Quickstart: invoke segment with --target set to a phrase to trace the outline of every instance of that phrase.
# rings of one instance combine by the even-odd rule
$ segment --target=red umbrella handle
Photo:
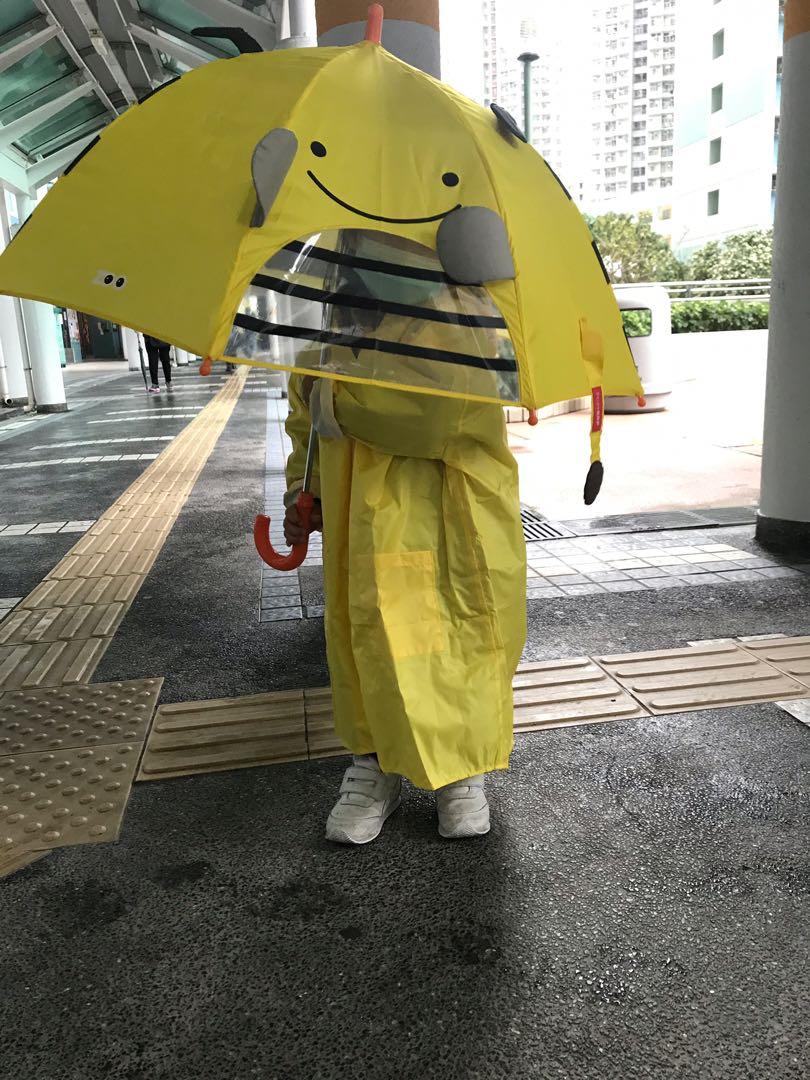
[[[271,542],[269,533],[270,519],[265,515],[257,515],[254,524],[254,540],[257,551],[264,562],[272,568],[279,571],[289,571],[297,569],[305,560],[308,549],[308,538],[302,544],[293,545],[287,556],[276,552]],[[301,491],[296,502],[302,525],[309,535],[310,520],[314,504],[314,497],[310,492]]]

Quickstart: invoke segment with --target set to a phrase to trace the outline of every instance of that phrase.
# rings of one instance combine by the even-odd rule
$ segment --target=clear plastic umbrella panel
[[[290,244],[273,256],[255,276],[240,305],[225,352],[227,357],[252,364],[427,393],[459,396],[505,404],[519,401],[517,361],[504,319],[483,287],[459,285],[447,278],[434,251],[404,238],[371,230],[343,229],[318,233]]]

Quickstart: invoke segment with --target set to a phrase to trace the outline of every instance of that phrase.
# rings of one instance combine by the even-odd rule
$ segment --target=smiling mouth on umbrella
[[[427,223],[440,220],[453,211],[461,207],[460,203],[445,211],[429,217],[409,218],[394,218],[371,214],[352,206],[335,195],[318,179],[312,171],[308,170],[307,174],[320,190],[340,206],[367,219],[396,224],[406,224]]]

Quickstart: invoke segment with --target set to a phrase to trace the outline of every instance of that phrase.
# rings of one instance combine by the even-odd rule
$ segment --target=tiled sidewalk
[[[627,592],[693,586],[721,585],[725,583],[765,581],[769,579],[799,577],[810,571],[810,563],[780,562],[773,558],[761,557],[727,544],[707,542],[707,533],[702,530],[697,534],[666,532],[640,537],[636,534],[612,536],[608,538],[591,537],[531,544],[528,548],[529,567],[528,596],[533,599],[567,596],[591,595],[603,592]]]

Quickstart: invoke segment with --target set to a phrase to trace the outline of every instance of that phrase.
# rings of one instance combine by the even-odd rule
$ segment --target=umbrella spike
[[[375,3],[370,5],[368,12],[368,21],[365,36],[365,40],[380,46],[384,14],[383,4]]]

